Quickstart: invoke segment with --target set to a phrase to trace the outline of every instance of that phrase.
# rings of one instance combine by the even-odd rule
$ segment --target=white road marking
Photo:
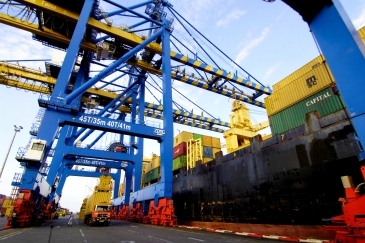
[[[132,227],[136,227],[137,228],[139,226],[129,225]]]
[[[121,243],[135,243],[135,241],[121,241]]]
[[[173,242],[159,238],[156,238],[152,236],[148,236],[149,238],[153,238],[153,239],[165,242],[169,243],[173,243]]]
[[[194,238],[189,238],[187,239],[194,240],[204,242],[205,240],[198,239]]]
[[[57,228],[61,227],[59,226],[55,227]]]

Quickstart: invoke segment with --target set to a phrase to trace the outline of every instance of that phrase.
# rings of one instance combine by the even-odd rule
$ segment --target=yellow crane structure
[[[230,125],[231,129],[225,131],[223,135],[226,140],[226,145],[227,153],[230,153],[247,146],[250,144],[249,139],[257,135],[257,132],[266,128],[270,126],[269,121],[262,122],[258,124],[254,125],[252,123],[250,117],[249,109],[247,108],[245,104],[235,99],[232,104],[232,110],[233,114],[230,115]]]

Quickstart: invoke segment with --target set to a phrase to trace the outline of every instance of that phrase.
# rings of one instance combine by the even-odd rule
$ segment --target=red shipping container
[[[174,159],[182,155],[186,155],[187,153],[187,144],[188,143],[184,142],[178,145],[179,146],[174,147],[174,151],[173,158]]]

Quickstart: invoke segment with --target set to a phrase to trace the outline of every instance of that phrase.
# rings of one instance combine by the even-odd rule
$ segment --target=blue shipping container
[[[212,147],[203,146],[203,158],[213,158],[213,156]]]

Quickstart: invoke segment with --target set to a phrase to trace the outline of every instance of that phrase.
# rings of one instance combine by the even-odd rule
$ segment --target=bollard
[[[49,243],[50,243],[51,238],[52,230],[54,226],[55,225],[51,225],[50,228],[51,228],[50,231],[48,242]]]

